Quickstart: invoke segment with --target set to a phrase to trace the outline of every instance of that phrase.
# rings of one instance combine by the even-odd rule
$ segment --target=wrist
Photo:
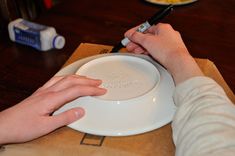
[[[204,75],[199,67],[192,56],[188,53],[181,53],[180,56],[176,56],[175,59],[170,59],[174,61],[170,63],[172,64],[171,65],[168,69],[169,71],[172,75],[174,79],[176,85],[190,78],[197,76],[202,76]],[[176,58],[177,57],[179,58]]]

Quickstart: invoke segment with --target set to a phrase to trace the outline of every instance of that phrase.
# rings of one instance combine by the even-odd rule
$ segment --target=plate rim
[[[174,107],[174,111],[171,116],[167,116],[166,119],[155,122],[154,123],[154,124],[146,126],[140,129],[131,130],[127,131],[119,132],[110,132],[110,130],[103,130],[101,131],[97,130],[93,130],[84,128],[80,129],[73,127],[73,123],[72,123],[68,125],[67,126],[77,131],[84,132],[82,133],[87,133],[95,135],[106,136],[127,136],[140,134],[154,130],[162,127],[171,122],[173,118],[175,111],[176,107],[173,101],[174,100],[172,100]],[[76,61],[66,66],[60,70],[55,74],[55,76],[72,74],[72,73],[65,74],[63,74],[63,70],[65,70],[72,67],[72,66],[76,66],[76,69],[74,73],[78,70],[78,68],[82,66],[84,64],[92,60],[97,58],[102,57],[113,55],[125,55],[130,56],[139,57],[148,61],[154,65],[155,66],[157,65],[162,68],[161,70],[165,71],[168,73],[166,69],[164,67],[148,56],[141,54],[123,53],[109,53],[107,54],[101,54],[95,55],[88,57],[83,58]],[[81,66],[75,65],[79,63],[80,61]],[[158,69],[160,73],[161,73],[160,69]],[[74,124],[76,122],[75,120]],[[175,89],[175,84],[174,87]]]

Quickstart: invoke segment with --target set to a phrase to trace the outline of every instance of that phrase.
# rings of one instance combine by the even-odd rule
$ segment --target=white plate
[[[107,96],[93,97],[88,96],[79,98],[65,105],[55,112],[55,115],[74,107],[83,107],[86,112],[85,116],[81,119],[74,122],[67,126],[79,131],[96,135],[111,136],[123,136],[139,134],[153,130],[163,126],[172,121],[175,110],[175,106],[172,97],[175,86],[172,77],[164,68],[149,57],[144,55],[138,55],[118,53],[116,54],[106,54],[93,56],[79,60],[59,71],[56,75],[66,75],[78,72],[79,74],[97,78],[97,76],[103,80],[103,84],[108,90]],[[98,72],[95,71],[104,71],[103,74]],[[114,81],[110,81],[111,78]]]
[[[146,1],[154,4],[163,5],[167,5],[171,4],[176,5],[184,5],[192,3],[198,1],[196,0],[144,0]]]
[[[148,62],[141,58],[131,56],[118,55],[108,56],[99,58],[92,60],[80,67],[76,73],[77,75],[81,75],[97,79],[101,79],[102,83],[101,87],[107,88],[107,94],[97,97],[104,100],[121,101],[132,99],[143,95],[147,93],[151,90],[155,88],[160,80],[160,76],[159,72],[152,63]]]

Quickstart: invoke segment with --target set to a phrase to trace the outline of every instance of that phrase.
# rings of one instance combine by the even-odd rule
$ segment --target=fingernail
[[[106,88],[102,88],[104,93],[108,92],[107,91],[107,89]]]
[[[82,118],[80,117],[84,116],[85,112],[84,113],[84,109],[80,108],[76,110],[75,111],[75,116],[78,118]]]

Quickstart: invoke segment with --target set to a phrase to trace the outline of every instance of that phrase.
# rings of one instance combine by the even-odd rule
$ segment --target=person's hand
[[[99,87],[101,80],[97,80],[91,79],[81,76],[71,75],[67,76],[54,77],[45,84],[29,97],[18,104],[0,113],[0,144],[11,143],[23,142],[31,140],[37,138],[46,134],[60,127],[71,123],[72,122],[77,120],[83,116],[85,112],[82,108],[74,108],[60,114],[53,116],[51,114],[66,103],[71,101],[81,96],[95,96],[102,95],[106,93],[105,89]]]
[[[129,38],[131,42],[126,46],[127,50],[135,53],[142,54],[149,54],[167,68],[167,69],[172,75],[174,79],[176,84],[177,84],[185,80],[194,76],[199,76],[203,75],[200,69],[192,57],[189,53],[182,39],[180,34],[176,31],[168,24],[163,24],[161,23],[157,25],[150,27],[144,34],[136,31],[137,27],[131,29],[125,33],[125,36]]]

